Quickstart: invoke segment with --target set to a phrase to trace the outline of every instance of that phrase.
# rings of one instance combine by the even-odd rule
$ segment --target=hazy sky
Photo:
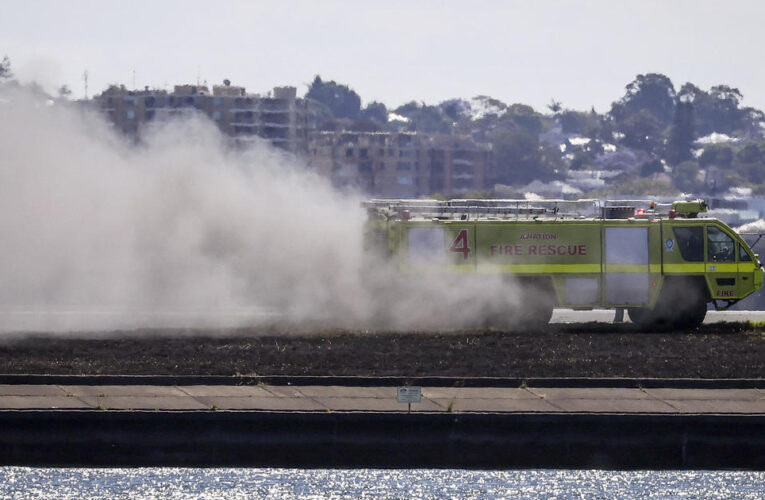
[[[89,95],[100,92],[110,83],[168,88],[177,83],[220,83],[225,77],[253,92],[264,92],[278,85],[293,85],[301,96],[315,74],[350,85],[367,102],[377,99],[392,108],[410,100],[436,103],[449,98],[490,95],[508,103],[523,102],[541,110],[554,98],[569,108],[607,110],[611,102],[623,96],[624,88],[638,73],[661,72],[669,76],[678,88],[688,80],[703,88],[722,83],[740,88],[746,105],[765,109],[765,66],[762,62],[765,3],[757,0],[511,1],[342,1],[338,0],[276,1],[170,1],[2,0],[3,12],[0,18],[0,55],[7,54],[19,79],[35,79],[51,90],[67,83],[78,98],[84,94],[83,71],[89,72]]]

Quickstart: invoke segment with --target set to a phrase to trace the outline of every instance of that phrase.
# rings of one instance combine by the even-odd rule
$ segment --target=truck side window
[[[682,258],[686,261],[691,262],[703,262],[703,228],[700,226],[691,226],[689,227],[673,227],[673,229]]]
[[[742,262],[751,262],[752,260],[751,256],[750,255],[745,249],[743,245],[739,245],[739,261]]]
[[[735,243],[732,238],[718,228],[710,225],[707,230],[708,238],[708,260],[711,262],[731,262],[735,261]]]

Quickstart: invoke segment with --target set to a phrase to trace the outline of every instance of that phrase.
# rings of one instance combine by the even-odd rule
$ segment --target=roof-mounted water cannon
[[[706,212],[707,210],[707,205],[705,201],[700,199],[690,201],[676,201],[672,203],[669,215],[670,218],[680,217],[691,218],[697,218],[699,213]]]

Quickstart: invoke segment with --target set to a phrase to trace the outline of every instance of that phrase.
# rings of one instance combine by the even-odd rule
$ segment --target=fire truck
[[[366,252],[382,259],[399,274],[446,273],[476,280],[498,274],[513,284],[516,296],[521,290],[521,303],[502,312],[506,319],[542,324],[549,322],[554,307],[582,310],[602,308],[626,311],[634,323],[686,328],[697,326],[704,320],[709,303],[717,310],[724,310],[763,287],[763,271],[759,258],[741,236],[720,220],[698,216],[708,209],[703,200],[660,203],[646,200],[609,201],[597,200],[479,200],[463,199],[447,201],[376,199],[362,203],[369,213],[364,235]]]

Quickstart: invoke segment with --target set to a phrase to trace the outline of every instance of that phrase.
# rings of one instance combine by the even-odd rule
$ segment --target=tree
[[[650,177],[655,174],[664,172],[663,165],[659,159],[654,159],[644,163],[641,167],[640,172],[640,177],[647,178],[645,177]]]
[[[681,100],[677,104],[668,142],[667,144],[666,157],[670,164],[675,164],[692,159],[692,151],[694,140],[694,112],[692,103],[685,100]]]
[[[13,73],[11,68],[11,64],[10,60],[6,54],[0,64],[0,80],[7,80],[13,78]]]
[[[757,144],[748,144],[736,154],[736,158],[739,162],[744,163],[760,163],[763,159],[763,155],[760,149]]]
[[[595,111],[587,112],[583,112],[570,110],[566,110],[559,113],[558,117],[562,128],[562,132],[566,134],[579,134],[586,137],[595,138],[599,136],[602,128],[602,119]]]
[[[362,112],[362,117],[373,120],[377,122],[382,125],[386,124],[388,121],[388,114],[387,107],[382,103],[376,101],[372,101],[366,106]]]
[[[754,184],[760,184],[765,182],[765,166],[760,162],[750,162],[746,163],[743,163],[737,166],[735,172],[748,182]]]
[[[501,129],[496,131],[492,134],[492,141],[496,170],[496,180],[501,183],[511,185],[523,185],[537,179],[545,182],[561,178],[564,174],[564,166],[560,157],[559,151],[552,147],[539,144],[537,137],[522,129],[514,130]]]
[[[693,104],[695,113],[698,136],[705,136],[715,132],[726,134],[731,134],[738,130],[759,131],[759,120],[762,113],[753,113],[751,108],[738,108],[743,97],[739,90],[726,85],[713,86],[708,93],[687,82],[678,93],[678,97]]]
[[[437,133],[448,134],[452,133],[453,123],[440,107],[436,106],[428,105],[424,103],[418,104],[414,100],[395,109],[395,113],[405,117],[409,120],[405,126],[405,130],[427,133]]]
[[[555,115],[556,115],[563,110],[562,103],[559,101],[557,101],[553,98],[550,103],[546,107]]]
[[[623,148],[618,150],[604,153],[595,158],[594,167],[599,170],[609,170],[632,171],[636,170],[638,166],[638,159],[636,153],[629,149]]]
[[[629,116],[621,123],[621,130],[624,135],[622,142],[626,146],[660,155],[663,143],[663,127],[661,121],[657,118],[649,111],[644,109],[637,113]]]
[[[350,125],[350,130],[358,132],[380,132],[382,128],[381,124],[375,120],[367,117],[363,117],[359,119],[354,121]]]
[[[692,161],[685,161],[673,167],[672,176],[673,185],[682,191],[690,193],[700,192],[703,188],[703,183],[699,181],[698,177],[700,172],[698,164]]]
[[[699,158],[699,165],[704,168],[712,166],[727,169],[731,168],[734,157],[734,153],[730,146],[722,144],[714,144],[705,148]]]
[[[71,89],[66,85],[62,85],[58,90],[59,97],[62,99],[69,99],[72,93]]]
[[[739,110],[740,118],[742,122],[742,129],[749,137],[758,138],[758,139],[763,137],[763,129],[761,125],[765,120],[765,114],[763,111],[750,107],[746,107]]]
[[[612,105],[611,114],[618,122],[624,121],[630,116],[647,110],[664,126],[668,125],[673,118],[676,96],[673,84],[669,78],[662,74],[652,73],[643,75],[638,75],[635,80],[626,86],[626,92],[622,99]]]
[[[731,133],[742,128],[743,123],[739,108],[740,102],[743,96],[738,89],[730,87],[726,85],[718,85],[711,88],[709,94],[713,101],[714,112],[716,120],[716,128],[725,133]]]
[[[334,81],[325,82],[317,75],[306,93],[305,97],[319,102],[327,106],[335,118],[342,118],[355,119],[359,118],[361,111],[361,100],[358,94],[347,86],[339,84]]]
[[[759,184],[765,182],[765,155],[762,150],[760,144],[752,142],[745,146],[736,153],[733,162],[733,167],[726,172],[730,175],[731,171],[742,179],[744,183]]]
[[[444,101],[439,104],[439,107],[448,118],[455,122],[457,122],[465,118],[470,118],[470,113],[471,107],[468,101],[461,99],[449,99],[451,100]]]
[[[511,128],[519,128],[524,130],[530,134],[536,136],[541,133],[545,126],[544,117],[530,106],[522,104],[516,103],[509,106],[504,114],[499,118],[498,126],[508,126]]]

